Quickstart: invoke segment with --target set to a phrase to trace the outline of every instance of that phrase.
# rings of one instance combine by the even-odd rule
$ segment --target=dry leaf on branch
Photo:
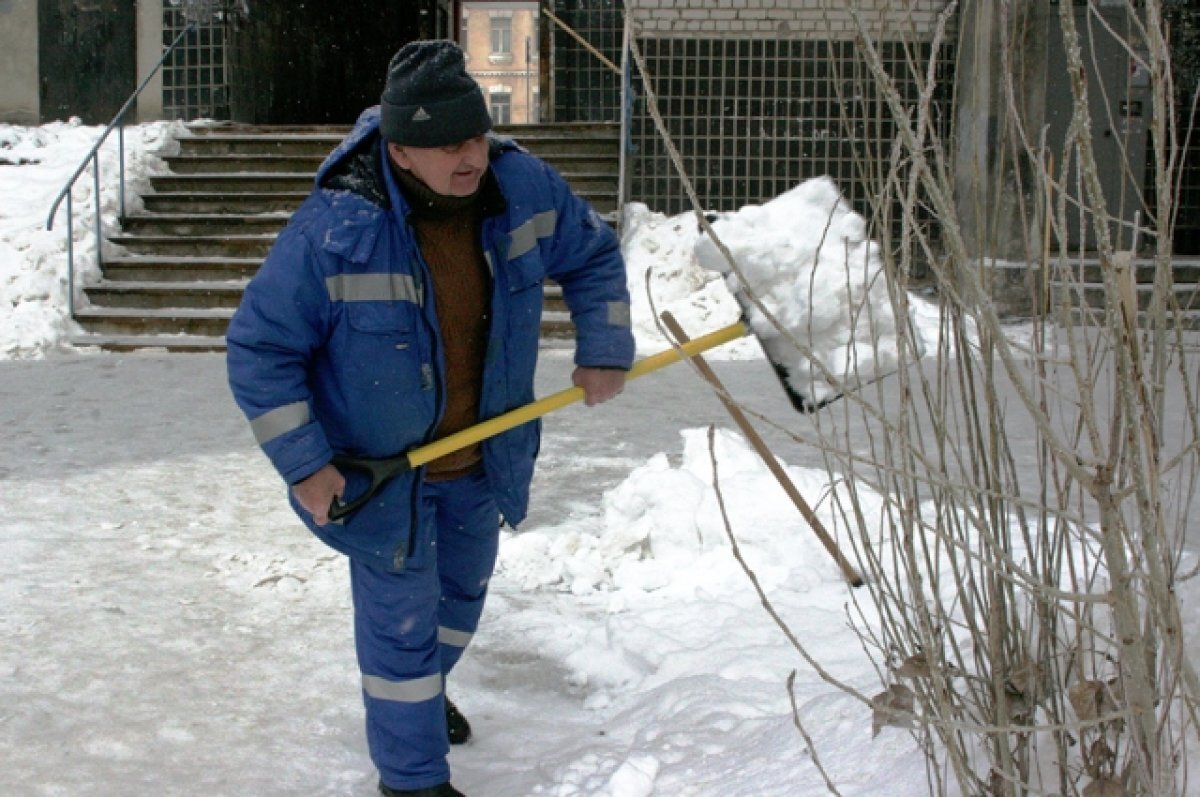
[[[1103,771],[1110,770],[1117,757],[1104,736],[1100,736],[1088,747],[1084,756],[1084,768],[1089,777],[1096,779],[1100,778]]]
[[[898,684],[893,684],[885,691],[872,698],[871,703],[873,708],[872,729],[872,738],[876,737],[882,728],[888,726],[904,728],[911,728],[913,724],[914,693],[908,687]]]
[[[1068,693],[1069,700],[1078,718],[1082,721],[1096,720],[1105,715],[1113,713],[1119,708],[1112,688],[1103,682],[1096,680],[1082,681],[1071,688]]]
[[[1122,785],[1117,781],[1107,778],[1102,778],[1093,781],[1083,788],[1082,797],[1126,797],[1126,792]]]
[[[895,671],[897,676],[907,678],[928,678],[931,674],[931,670],[925,653],[916,653],[905,660]]]
[[[1088,721],[1096,719],[1100,714],[1100,710],[1103,699],[1104,686],[1102,682],[1094,680],[1082,681],[1071,687],[1068,693],[1069,700],[1076,715],[1081,721]]]
[[[1038,663],[1027,659],[1017,665],[1012,667],[1008,675],[1007,684],[1009,690],[1025,697],[1032,703],[1038,703],[1044,698],[1047,686],[1044,668]]]

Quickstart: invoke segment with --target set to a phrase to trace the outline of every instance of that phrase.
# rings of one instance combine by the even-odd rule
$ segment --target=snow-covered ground
[[[0,795],[371,795],[376,779],[365,749],[344,561],[311,538],[285,504],[283,489],[228,395],[220,355],[78,355],[57,348],[69,326],[64,307],[64,238],[41,228],[49,203],[93,141],[97,129],[55,124],[37,129],[0,127],[0,359],[0,606]],[[450,756],[457,786],[474,797],[789,797],[828,794],[814,752],[843,796],[927,794],[925,764],[906,732],[888,727],[873,737],[870,710],[823,681],[774,627],[730,552],[715,495],[706,429],[714,424],[721,491],[742,551],[783,617],[827,672],[869,695],[880,690],[879,678],[846,615],[855,593],[703,383],[684,364],[635,381],[616,402],[598,408],[570,407],[548,416],[531,515],[517,534],[506,535],[484,622],[448,689],[475,727],[476,739]],[[740,313],[719,277],[701,270],[693,252],[697,231],[690,217],[668,219],[634,208],[625,236],[640,353],[662,349],[646,290],[693,335],[731,323]],[[753,338],[713,352],[714,369],[752,409],[784,423],[796,438],[766,427],[764,434],[809,502],[820,508],[830,480],[817,453],[799,443],[816,420],[793,412]],[[167,139],[165,125],[130,130],[135,176],[157,166],[149,153]],[[538,369],[539,395],[569,385],[570,352],[550,349]],[[795,671],[794,697],[815,749],[809,750],[794,726],[785,680]],[[919,305],[913,316],[921,336],[933,335],[935,310]],[[836,346],[836,323],[810,344]],[[105,183],[100,201],[110,215],[115,190]]]
[[[0,359],[36,357],[63,344],[73,324],[67,309],[67,204],[64,198],[50,230],[45,227],[53,203],[103,132],[103,128],[74,122],[31,127],[0,124]],[[126,212],[140,210],[139,191],[147,188],[146,175],[165,168],[159,156],[173,145],[172,132],[182,130],[182,124],[163,122],[125,128]],[[76,182],[71,198],[77,286],[98,279],[95,252],[95,183],[91,166]],[[117,131],[112,132],[99,151],[101,226],[106,233],[116,230],[121,206],[117,176],[121,167]]]

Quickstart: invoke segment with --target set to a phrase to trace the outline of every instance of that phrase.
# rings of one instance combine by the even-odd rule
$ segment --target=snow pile
[[[67,293],[68,275],[66,198],[58,209],[52,231],[45,228],[51,205],[105,128],[82,125],[75,120],[31,127],[0,124],[0,359],[32,358],[58,346],[76,328],[68,313]],[[172,134],[182,123],[161,122],[125,128],[126,213],[139,210],[138,192],[144,188],[146,175],[165,168],[155,153],[173,143]],[[71,195],[73,218],[72,229],[77,287],[99,279],[95,248],[95,185],[90,165],[76,182]],[[101,178],[99,204],[104,234],[117,230],[120,203],[117,176],[119,172],[117,133],[112,133],[99,151]]]
[[[786,333],[748,301],[746,318],[772,361],[787,368],[789,385],[814,406],[833,399],[846,390],[896,371],[901,366],[896,318],[876,243],[867,238],[866,219],[851,210],[831,178],[812,178],[761,206],[751,205],[720,217],[712,224],[715,233],[731,253],[749,289]],[[714,241],[706,236],[698,238],[694,247],[700,266],[727,276],[731,292],[741,290],[740,280]]]
[[[626,479],[603,496],[603,519],[590,527],[573,519],[568,526],[527,531],[504,538],[499,570],[526,589],[558,585],[576,594],[609,591],[659,592],[684,598],[744,591],[746,580],[730,551],[730,545],[714,481],[709,441],[705,428],[681,431],[684,443],[681,465],[673,467],[662,452],[633,470]],[[841,585],[842,574],[759,457],[739,434],[719,429],[711,446],[718,460],[717,484],[734,534],[748,562],[766,586],[787,584],[789,589],[806,592],[823,584]],[[832,536],[844,526],[834,511],[828,474],[821,470],[783,467]],[[883,500],[860,485],[855,496],[864,518],[882,518]]]
[[[657,315],[669,310],[690,337],[696,337],[736,322],[743,313],[719,276],[702,268],[696,258],[694,248],[699,232],[695,216],[690,213],[668,216],[650,211],[643,203],[630,203],[624,210],[622,250],[627,264],[628,286],[631,296],[631,320],[640,355],[652,354],[670,346],[657,325]],[[747,337],[704,354],[708,359],[749,359],[762,357],[762,350],[752,338]]]

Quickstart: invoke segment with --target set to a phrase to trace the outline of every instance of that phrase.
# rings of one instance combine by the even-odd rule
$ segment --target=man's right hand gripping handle
[[[314,521],[319,527],[330,523],[329,513],[335,498],[341,499],[345,490],[346,480],[338,469],[331,463],[324,466],[310,476],[292,486],[292,490],[298,503],[313,516]]]

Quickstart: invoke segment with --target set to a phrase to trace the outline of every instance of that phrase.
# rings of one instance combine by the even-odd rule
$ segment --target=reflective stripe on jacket
[[[387,195],[330,186],[326,178],[353,155],[372,147],[383,165],[386,151],[378,136],[378,109],[370,109],[318,171],[317,187],[291,219],[246,291],[227,333],[229,379],[235,400],[249,419],[257,441],[286,482],[294,485],[327,464],[335,452],[374,458],[396,456],[428,440],[442,413],[444,386],[440,336],[428,272],[407,219],[408,207],[388,168],[378,169]],[[492,140],[490,167],[506,204],[500,213],[483,218],[483,248],[493,276],[489,336],[484,366],[481,413],[486,419],[532,401],[544,283],[547,276],[561,285],[577,331],[575,362],[583,366],[630,368],[634,351],[624,265],[615,234],[553,169],[509,141]],[[407,559],[420,473],[400,475],[343,525],[315,526],[305,511],[296,510],[318,537],[339,551],[390,570],[419,564]],[[530,482],[540,439],[540,423],[532,422],[484,442],[484,466],[498,506],[513,526],[526,516]],[[351,479],[346,496],[353,496],[358,485]]]

